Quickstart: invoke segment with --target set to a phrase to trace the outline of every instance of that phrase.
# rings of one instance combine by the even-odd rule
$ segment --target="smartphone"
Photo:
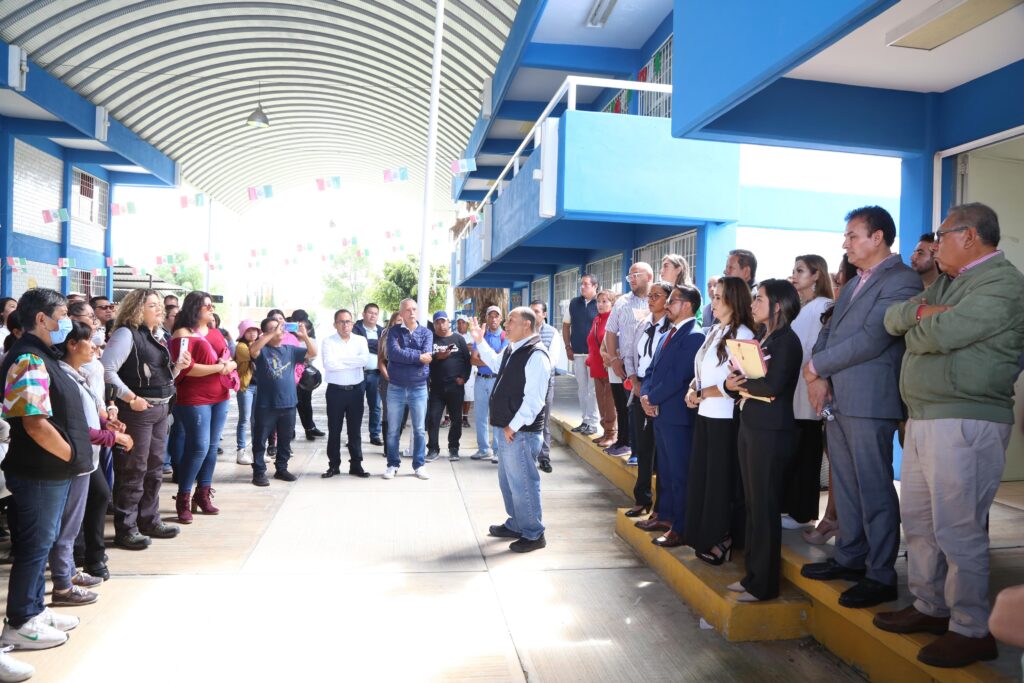
[[[291,322],[285,322],[284,328],[286,332],[294,333],[298,333],[298,327],[299,323]]]
[[[180,340],[179,356],[185,353],[188,349],[188,341],[187,337],[182,337]]]

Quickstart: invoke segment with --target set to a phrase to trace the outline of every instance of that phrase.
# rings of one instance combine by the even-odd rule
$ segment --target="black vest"
[[[135,328],[125,327],[131,332],[133,344],[129,355],[117,372],[119,378],[138,396],[155,399],[170,398],[175,392],[169,350],[155,338],[150,330],[144,327]]]
[[[8,453],[1,466],[6,473],[33,479],[54,480],[68,479],[92,470],[92,448],[82,400],[78,385],[60,366],[57,351],[45,343],[33,334],[26,332],[11,348],[0,367],[0,373],[5,385],[8,371],[20,355],[31,353],[42,359],[49,377],[49,396],[52,414],[48,421],[71,446],[72,457],[70,462],[65,462],[38,445],[25,430],[22,417],[8,417],[11,439]]]
[[[528,341],[509,356],[503,364],[489,401],[489,421],[491,426],[503,428],[508,426],[523,403],[526,380],[526,366],[533,353],[547,353],[539,336]],[[544,426],[544,411],[542,408],[532,424],[522,426],[519,431],[530,432],[541,432]]]

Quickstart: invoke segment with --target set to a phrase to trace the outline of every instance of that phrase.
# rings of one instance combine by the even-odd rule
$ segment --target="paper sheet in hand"
[[[746,377],[752,379],[764,378],[767,372],[765,360],[759,343],[754,340],[738,340],[728,339],[726,343],[729,354],[734,366]]]

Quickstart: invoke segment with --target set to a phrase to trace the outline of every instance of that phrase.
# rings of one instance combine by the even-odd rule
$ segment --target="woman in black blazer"
[[[802,364],[802,347],[799,339],[789,326],[800,311],[799,297],[791,282],[771,278],[760,283],[751,308],[755,324],[763,326],[760,340],[767,367],[766,377],[759,379],[746,379],[736,371],[725,382],[727,393],[741,400],[738,440],[739,463],[746,503],[746,575],[742,580],[730,585],[729,589],[740,593],[739,601],[750,602],[774,599],[779,595],[781,554],[780,508],[787,462],[792,456],[795,433],[793,398]],[[745,396],[772,398],[770,403]]]

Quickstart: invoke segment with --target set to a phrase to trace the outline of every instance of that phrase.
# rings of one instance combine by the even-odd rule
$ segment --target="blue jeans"
[[[245,448],[247,444],[246,435],[246,428],[250,427],[252,416],[252,408],[256,393],[256,385],[250,384],[247,389],[236,393],[236,400],[238,408],[238,417],[236,429],[236,442],[238,451]]]
[[[365,372],[365,398],[369,413],[368,428],[370,438],[380,438],[382,429],[382,404],[379,390],[380,376],[379,372]]]
[[[45,568],[50,551],[59,533],[61,518],[68,496],[71,480],[46,480],[26,478],[7,472],[6,485],[13,495],[8,514],[12,543],[12,565],[9,580],[6,614],[7,620],[13,628],[20,628],[23,624],[43,611],[45,606]]]
[[[185,447],[185,431],[179,419],[172,412],[170,429],[168,431],[165,458],[165,466],[169,465],[177,472],[180,465]]]
[[[387,407],[390,417],[387,438],[387,466],[392,467],[400,467],[399,442],[402,424],[401,419],[395,419],[395,416],[403,416],[407,407],[410,413],[413,432],[413,444],[412,453],[414,470],[424,466],[426,451],[426,437],[425,420],[427,404],[427,388],[425,383],[412,387],[401,387],[391,383],[387,389]]]
[[[185,445],[177,468],[179,493],[191,493],[192,483],[197,481],[199,486],[211,486],[217,458],[217,449],[228,412],[228,400],[219,403],[197,406],[176,405],[174,409],[175,424],[180,423],[185,435]]]
[[[474,419],[478,449],[479,453],[492,453],[497,451],[497,442],[493,436],[489,422],[489,401],[496,379],[495,377],[484,377],[477,375],[474,385]],[[490,435],[490,443],[487,442]]]
[[[493,436],[497,443],[499,485],[508,517],[504,525],[512,531],[519,533],[527,540],[535,540],[544,534],[540,493],[540,477],[536,462],[543,443],[543,432],[515,432],[512,443],[507,443],[502,429],[493,427]]]

